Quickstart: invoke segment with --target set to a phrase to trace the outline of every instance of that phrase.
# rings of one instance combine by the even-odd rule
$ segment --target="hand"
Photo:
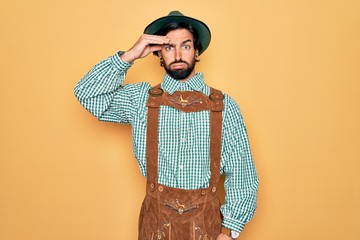
[[[167,36],[159,36],[153,35],[143,34],[134,45],[131,49],[124,53],[121,57],[122,60],[126,62],[132,62],[136,60],[137,59],[146,57],[149,53],[156,51],[158,51],[162,49],[162,45],[167,44],[171,41],[170,40]]]
[[[227,235],[226,235],[222,233],[221,232],[217,238],[217,240],[232,240],[232,238]]]

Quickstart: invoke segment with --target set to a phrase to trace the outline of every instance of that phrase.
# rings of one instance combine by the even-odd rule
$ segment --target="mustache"
[[[187,65],[188,66],[189,66],[189,62],[188,64],[187,62],[182,60],[181,58],[180,60],[176,60],[173,62],[168,65],[170,65],[179,63],[183,63]]]

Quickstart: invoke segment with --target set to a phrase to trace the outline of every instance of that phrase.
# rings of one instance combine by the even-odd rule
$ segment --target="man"
[[[131,124],[134,153],[143,175],[147,177],[146,196],[142,206],[139,221],[139,239],[216,240],[237,239],[245,224],[252,219],[255,212],[258,181],[250,150],[244,122],[237,104],[227,95],[206,85],[202,74],[195,71],[197,59],[207,48],[210,42],[211,34],[206,24],[196,19],[185,16],[177,11],[172,11],[169,15],[156,20],[146,27],[144,33],[129,51],[117,53],[97,64],[76,86],[75,93],[80,103],[101,121]],[[146,57],[151,53],[157,55],[166,72],[162,83],[152,88],[148,83],[123,84],[127,71],[136,60]],[[225,204],[220,207],[217,192],[219,177],[224,173],[226,177],[224,187],[226,191]]]

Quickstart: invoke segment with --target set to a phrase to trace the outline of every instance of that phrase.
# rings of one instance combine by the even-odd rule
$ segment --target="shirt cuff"
[[[222,225],[224,227],[230,229],[239,233],[241,233],[245,225],[246,224],[238,220],[233,219],[226,217],[224,217]]]
[[[123,70],[128,70],[133,64],[133,62],[129,63],[122,60],[120,57],[120,56],[125,52],[122,51],[118,52],[111,57],[113,63],[118,69]]]

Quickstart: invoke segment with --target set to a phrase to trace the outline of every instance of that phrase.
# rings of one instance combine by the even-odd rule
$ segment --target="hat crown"
[[[174,10],[175,11],[171,11],[168,15],[169,16],[184,16],[180,11]]]
[[[193,27],[196,32],[197,32],[199,41],[200,41],[199,54],[200,55],[206,50],[209,45],[211,38],[211,33],[207,25],[201,21],[184,15],[179,11],[175,10],[173,10],[166,16],[157,19],[151,23],[145,28],[144,33],[146,34],[155,35],[153,34],[158,34],[159,29],[163,28],[169,24],[182,22],[189,25]]]

